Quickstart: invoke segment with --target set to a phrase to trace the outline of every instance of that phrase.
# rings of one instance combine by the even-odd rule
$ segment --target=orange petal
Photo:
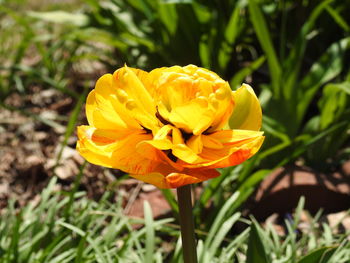
[[[225,146],[219,140],[209,135],[203,135],[203,134],[201,135],[203,146],[203,147],[211,149],[221,149]]]
[[[78,126],[78,135],[79,139],[77,145],[77,149],[82,156],[89,162],[106,167],[119,169],[129,173],[138,173],[145,174],[143,173],[153,172],[155,168],[162,162],[156,149],[150,150],[146,156],[137,152],[137,144],[145,140],[149,140],[152,136],[150,134],[146,134],[141,130],[128,135],[123,138],[119,138],[116,134],[113,138],[113,132],[109,130],[107,131],[100,130],[87,126]],[[118,135],[118,130],[114,132]]]
[[[191,170],[185,171],[182,173],[172,173],[165,177],[171,189],[172,188],[177,188],[185,185],[202,182],[216,177],[220,175],[220,173],[214,169],[202,170],[195,169]]]
[[[260,148],[264,140],[264,136],[260,136],[262,137],[257,137],[255,138],[251,141],[239,147],[233,147],[232,150],[233,150],[229,155],[224,158],[215,161],[207,164],[211,164],[208,167],[206,164],[206,168],[220,168],[238,165],[245,161],[251,157],[256,154],[256,153]]]
[[[164,175],[161,173],[152,173],[140,175],[138,174],[131,174],[129,175],[137,179],[154,185],[159,188],[163,189],[176,188],[186,185],[190,184],[197,183],[216,177],[220,175],[220,173],[213,169],[203,170],[194,169],[193,171],[191,170],[187,171],[187,173],[182,173],[174,172]]]
[[[199,156],[205,161],[194,163],[183,163],[182,166],[189,168],[197,168],[201,167],[208,168],[219,168],[237,165],[248,159],[254,155],[258,151],[261,146],[264,139],[260,132],[254,132],[260,134],[249,138],[233,140],[227,142],[222,144],[224,146],[221,148],[209,148],[205,147]]]

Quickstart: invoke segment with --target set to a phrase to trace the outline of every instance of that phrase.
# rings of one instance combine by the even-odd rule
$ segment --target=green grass
[[[0,232],[0,256],[1,262],[98,262],[114,262],[118,259],[124,262],[149,262],[150,258],[159,258],[161,254],[160,250],[153,253],[155,244],[160,245],[160,239],[154,239],[154,232],[163,225],[174,220],[171,219],[154,220],[149,216],[149,208],[145,207],[146,217],[146,228],[133,229],[133,225],[144,224],[144,220],[133,220],[123,215],[121,203],[110,203],[108,199],[112,193],[107,193],[97,202],[87,199],[84,192],[74,192],[68,193],[54,191],[56,180],[54,177],[42,194],[40,203],[35,206],[30,204],[19,211],[13,207],[14,202],[11,202],[1,217]]]
[[[182,262],[181,247],[179,236],[179,226],[173,218],[154,220],[148,202],[144,204],[145,219],[135,219],[124,216],[121,199],[117,202],[109,202],[114,192],[106,192],[102,198],[97,202],[87,198],[84,192],[78,192],[76,187],[70,192],[57,191],[55,185],[57,181],[54,177],[41,195],[41,199],[38,204],[29,204],[21,209],[15,209],[13,199],[3,213],[0,220],[0,260],[4,263],[48,262],[52,263],[75,262]],[[260,262],[317,263],[321,257],[324,262],[344,263],[350,261],[350,245],[348,239],[349,231],[339,234],[333,234],[333,230],[326,224],[319,225],[319,215],[314,218],[310,217],[309,231],[299,233],[300,216],[303,206],[303,199],[299,204],[294,217],[285,221],[287,236],[279,236],[274,228],[269,224],[264,230],[254,221],[249,221],[242,219],[240,213],[231,213],[230,208],[240,195],[236,194],[229,198],[212,223],[209,233],[197,230],[198,244],[198,256],[201,263],[212,262]],[[232,234],[230,229],[240,221],[245,222],[247,229],[240,233]],[[164,251],[165,240],[171,250]]]

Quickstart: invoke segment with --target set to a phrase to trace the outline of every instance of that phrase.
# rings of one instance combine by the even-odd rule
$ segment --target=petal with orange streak
[[[170,169],[178,171],[181,171],[185,168],[180,164],[179,164],[171,159],[169,155],[171,152],[171,150],[162,150],[162,148],[168,148],[167,143],[163,144],[162,146],[163,141],[158,141],[156,142],[152,140],[146,140],[139,143],[138,142],[137,149],[138,153],[145,156],[145,158],[149,158],[150,155],[149,152],[156,152],[157,154],[157,158],[161,163],[155,168],[157,171],[161,171],[164,173],[169,173]]]
[[[173,172],[168,174],[163,174],[158,172],[140,175],[141,174],[130,174],[130,176],[142,181],[155,185],[156,187],[164,189],[175,188],[190,184],[197,183],[216,177],[221,174],[214,169],[202,170],[195,169],[193,170],[189,170],[184,173]]]
[[[214,169],[209,169],[203,170],[194,169],[190,170],[185,170],[181,173],[172,173],[165,177],[168,183],[171,188],[177,188],[185,185],[202,182],[216,177],[220,175],[220,173]]]
[[[237,146],[239,144],[238,143],[258,137],[261,137],[263,134],[263,132],[250,130],[240,130],[237,129],[233,130],[224,130],[216,132],[213,133],[207,136],[209,138],[213,140],[219,141],[221,143],[225,145],[233,145]]]
[[[147,157],[137,152],[137,145],[142,141],[151,139],[151,135],[147,134],[140,130],[124,137],[118,136],[119,131],[114,131],[116,135],[113,136],[114,132],[109,130],[107,131],[100,130],[87,126],[78,126],[78,135],[79,139],[77,145],[77,149],[82,156],[89,162],[106,167],[119,169],[129,173],[140,173],[142,174],[155,171],[153,169],[162,163],[156,150],[148,152]]]
[[[204,147],[202,153],[198,155],[203,161],[199,162],[185,163],[181,164],[185,167],[192,168],[206,167],[204,168],[220,168],[239,164],[254,155],[259,149],[264,139],[263,133],[254,131],[229,130],[225,131],[221,131],[207,136],[203,143]],[[211,147],[205,147],[205,145],[209,146]]]
[[[208,166],[205,167],[207,168],[223,168],[225,167],[238,165],[250,158],[259,150],[264,140],[264,139],[263,135],[262,137],[258,137],[256,138],[252,141],[240,147],[225,158],[222,159]]]

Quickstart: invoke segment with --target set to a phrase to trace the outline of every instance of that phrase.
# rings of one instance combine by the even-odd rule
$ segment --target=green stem
[[[194,228],[194,223],[192,210],[191,191],[191,185],[185,185],[177,189],[178,203],[179,207],[180,221],[181,230],[182,244],[184,260],[184,263],[198,263],[197,259],[196,246]]]

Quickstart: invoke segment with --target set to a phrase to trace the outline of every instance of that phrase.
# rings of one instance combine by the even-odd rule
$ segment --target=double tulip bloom
[[[191,65],[183,67],[177,66],[160,68],[147,72],[125,66],[110,74],[105,74],[97,82],[95,88],[87,97],[86,112],[89,126],[79,126],[77,149],[86,160],[94,164],[112,168],[116,168],[128,173],[133,177],[161,188],[174,188],[207,180],[220,175],[215,169],[239,164],[256,154],[264,139],[263,134],[260,130],[262,117],[260,104],[252,88],[244,84],[236,91],[231,91],[229,84],[213,72]]]

